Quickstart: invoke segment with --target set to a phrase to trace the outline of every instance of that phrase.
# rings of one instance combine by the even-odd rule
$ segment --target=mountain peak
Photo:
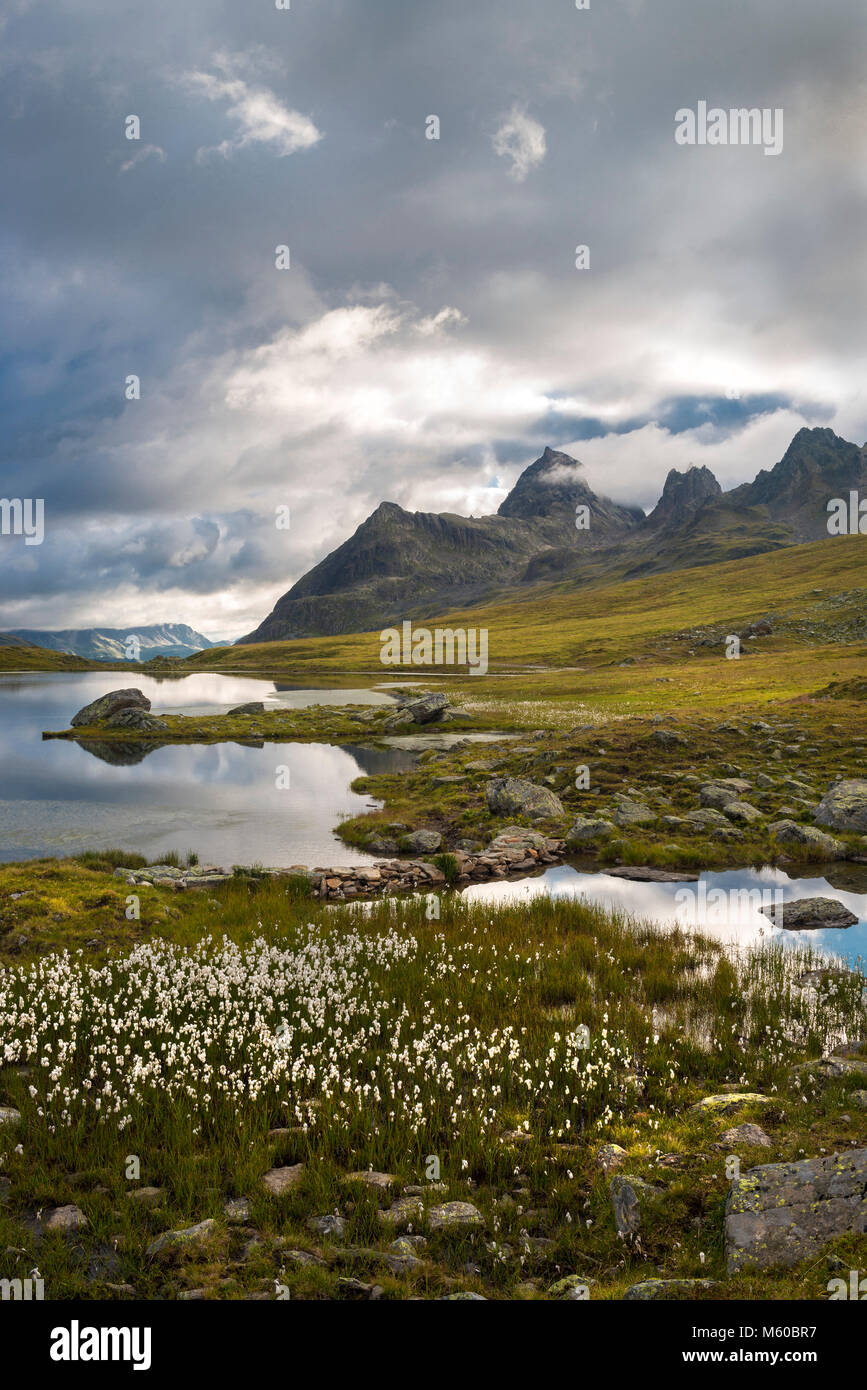
[[[661,497],[647,519],[650,525],[661,523],[672,524],[684,520],[706,502],[722,495],[722,488],[713,473],[705,466],[690,465],[686,472],[671,468],[667,476]]]
[[[542,455],[522,472],[513,488],[498,509],[498,516],[528,520],[541,517],[557,517],[573,512],[576,505],[594,496],[580,474],[583,466],[578,460],[547,446]]]

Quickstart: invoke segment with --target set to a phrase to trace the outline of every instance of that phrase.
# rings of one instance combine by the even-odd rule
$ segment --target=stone
[[[267,711],[264,703],[253,701],[240,705],[227,711],[226,717],[262,715]]]
[[[845,853],[845,846],[838,840],[811,826],[805,825],[790,819],[782,819],[769,825],[768,830],[780,843],[803,846],[815,852],[818,859],[834,859],[842,857]]]
[[[386,1190],[394,1184],[394,1176],[388,1173],[365,1170],[348,1173],[346,1177],[346,1182],[359,1182],[380,1190]]]
[[[699,796],[701,807],[723,811],[729,804],[738,800],[738,790],[726,782],[706,784],[700,788]]]
[[[458,1201],[452,1201],[439,1206],[431,1207],[428,1213],[429,1222],[432,1230],[457,1227],[478,1227],[484,1225],[484,1218],[477,1208],[470,1203]]]
[[[128,728],[137,730],[157,732],[161,731],[166,732],[170,726],[163,720],[138,707],[129,707],[117,711],[104,720],[105,728]]]
[[[18,1124],[21,1120],[21,1113],[16,1108],[12,1107],[0,1106],[0,1125],[7,1124]]]
[[[227,1199],[223,1208],[228,1224],[244,1224],[250,1220],[250,1204],[248,1198]]]
[[[773,1104],[772,1099],[761,1094],[744,1092],[709,1095],[689,1108],[691,1114],[727,1115],[747,1106],[764,1105]]]
[[[345,1220],[339,1214],[334,1213],[316,1217],[308,1218],[306,1224],[308,1229],[317,1234],[338,1239],[342,1238],[345,1230]]]
[[[111,715],[121,710],[136,707],[146,712],[151,709],[151,702],[140,690],[133,688],[112,691],[79,710],[70,721],[72,727],[90,726],[104,721]]]
[[[727,803],[723,809],[723,814],[729,819],[751,824],[763,819],[762,813],[750,803],[745,801],[736,800]]]
[[[771,1139],[758,1125],[751,1123],[746,1123],[739,1126],[730,1128],[723,1132],[718,1146],[731,1150],[737,1149],[741,1147],[771,1147]]]
[[[88,1222],[83,1212],[76,1205],[63,1205],[52,1210],[41,1218],[40,1227],[43,1232],[48,1231],[75,1232],[88,1226]]]
[[[655,818],[655,813],[647,806],[624,797],[619,803],[615,811],[613,819],[618,827],[627,828],[651,823]]]
[[[606,1173],[620,1167],[627,1157],[627,1151],[615,1143],[609,1143],[600,1147],[596,1154],[596,1164]]]
[[[162,1205],[165,1199],[164,1189],[152,1185],[131,1190],[127,1194],[127,1199],[149,1207],[156,1207]]]
[[[773,920],[775,926],[794,931],[827,928],[845,928],[856,924],[859,918],[837,899],[818,896],[810,898],[803,898],[777,905],[764,907],[759,910]]]
[[[422,1217],[424,1210],[423,1202],[417,1197],[403,1197],[394,1202],[390,1208],[377,1211],[377,1218],[381,1224],[399,1227],[406,1226]]]
[[[217,1223],[210,1218],[188,1228],[165,1232],[154,1240],[147,1248],[146,1253],[147,1258],[158,1258],[190,1247],[201,1246],[217,1233]]]
[[[721,1287],[718,1281],[707,1279],[682,1279],[666,1280],[654,1278],[642,1281],[629,1287],[623,1295],[624,1301],[651,1301],[693,1299],[698,1291],[712,1291]]]
[[[305,1163],[273,1168],[265,1174],[262,1181],[268,1192],[275,1196],[281,1196],[290,1191],[300,1183],[304,1175],[305,1169]]]
[[[867,1231],[867,1149],[854,1149],[846,1153],[753,1168],[732,1183],[726,1205],[725,1232],[727,1269],[731,1275],[745,1269],[767,1268],[776,1265],[789,1266],[815,1255],[834,1237]]]
[[[867,1109],[867,1090],[857,1090],[851,1093],[850,1099],[854,1100],[857,1105],[863,1109]]]
[[[533,820],[561,817],[565,815],[565,809],[559,798],[549,789],[522,778],[503,777],[494,779],[486,785],[486,798],[489,809],[496,814],[515,814],[524,815]]]
[[[651,1197],[661,1195],[663,1189],[654,1186],[632,1175],[619,1175],[612,1178],[609,1187],[609,1193],[618,1233],[622,1236],[635,1236],[640,1228],[641,1210],[640,1204],[642,1196]]]
[[[833,1056],[825,1056],[818,1060],[800,1064],[795,1070],[799,1072],[806,1072],[825,1080],[838,1080],[853,1076],[857,1078],[867,1077],[867,1058],[860,1058],[856,1059]]]
[[[578,816],[566,836],[567,846],[574,846],[609,839],[615,832],[615,826],[611,821],[601,818]]]
[[[555,1282],[548,1290],[550,1296],[557,1299],[578,1301],[589,1298],[589,1288],[596,1280],[577,1274],[571,1274]]]
[[[663,747],[668,747],[687,746],[688,740],[682,735],[674,731],[665,729],[658,729],[653,731],[650,736],[653,741]]]
[[[404,852],[417,853],[429,853],[438,851],[442,844],[442,837],[439,832],[429,829],[419,829],[404,837],[400,843],[400,847]]]
[[[814,818],[816,824],[837,830],[859,832],[867,832],[867,779],[849,779],[838,782],[828,790],[819,805]]]
[[[417,698],[413,698],[404,705],[401,714],[409,714],[411,721],[417,724],[425,724],[441,720],[449,706],[449,702],[446,696],[440,693],[429,693]]]

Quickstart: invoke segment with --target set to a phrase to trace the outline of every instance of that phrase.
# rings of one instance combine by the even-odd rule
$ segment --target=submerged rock
[[[856,924],[859,920],[857,916],[836,899],[818,896],[800,899],[778,905],[764,907],[760,909],[763,914],[773,919],[774,925],[789,930],[810,930],[824,928],[845,928]]]

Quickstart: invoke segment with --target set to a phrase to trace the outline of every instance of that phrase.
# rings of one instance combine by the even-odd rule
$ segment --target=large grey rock
[[[618,804],[614,814],[614,821],[616,825],[622,828],[645,825],[651,823],[655,818],[654,812],[647,806],[624,797]]]
[[[21,1116],[20,1111],[13,1107],[0,1106],[0,1125],[7,1124],[18,1124],[21,1120]]]
[[[583,816],[578,816],[566,836],[567,845],[571,847],[609,839],[615,832],[615,826],[609,821],[602,818],[594,818]]]
[[[265,713],[265,706],[263,702],[254,701],[243,704],[227,711],[227,717],[238,716],[248,716],[261,715]]]
[[[429,829],[419,829],[402,838],[400,845],[401,850],[415,854],[435,852],[441,848],[443,838],[439,832]]]
[[[762,813],[749,802],[738,800],[727,802],[723,809],[723,813],[727,818],[751,824],[763,819]]]
[[[782,1163],[753,1168],[733,1182],[726,1204],[725,1234],[727,1266],[730,1274],[746,1268],[765,1268],[776,1265],[790,1266],[816,1254],[830,1239],[850,1233],[864,1233],[867,1228],[867,1148],[791,1163]]]
[[[486,786],[486,798],[489,809],[496,814],[520,814],[534,820],[565,816],[565,810],[561,801],[553,792],[526,779],[505,777],[492,779]]]
[[[478,1227],[484,1225],[484,1218],[475,1206],[470,1203],[458,1201],[452,1201],[439,1206],[430,1207],[428,1214],[431,1230],[458,1227]]]
[[[166,722],[142,709],[137,707],[130,707],[119,710],[107,718],[104,722],[106,728],[127,728],[155,732],[168,730],[169,726]]]
[[[71,727],[91,726],[104,721],[113,714],[123,709],[138,708],[146,712],[151,709],[151,702],[140,690],[133,688],[111,691],[78,711],[71,720]]]
[[[700,789],[699,795],[701,807],[708,809],[724,810],[729,804],[738,800],[739,796],[737,788],[732,786],[727,782],[718,782],[704,785]]]
[[[404,705],[402,713],[409,714],[412,721],[417,724],[425,724],[441,720],[449,706],[449,702],[446,696],[440,693],[429,693],[417,698],[413,699]]]
[[[763,914],[773,919],[775,925],[788,930],[810,930],[824,928],[845,928],[856,924],[859,918],[837,899],[818,896],[799,899],[778,905],[764,907],[760,909]]]
[[[839,841],[813,826],[805,825],[789,819],[782,819],[769,825],[768,830],[780,843],[799,845],[815,852],[818,859],[837,859],[845,853],[845,848]]]
[[[839,782],[828,790],[819,805],[814,818],[816,824],[843,831],[867,832],[867,779],[852,779]]]

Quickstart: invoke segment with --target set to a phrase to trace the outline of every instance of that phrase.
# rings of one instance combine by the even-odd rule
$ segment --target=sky
[[[867,212],[867,11],[860,0],[592,0],[428,0],[196,0],[0,0],[0,436],[2,497],[45,499],[44,543],[0,535],[0,628],[188,623],[211,638],[234,638],[255,628],[283,592],[349,535],[383,499],[419,511],[494,512],[522,470],[549,445],[581,459],[589,485],[621,502],[652,507],[670,468],[706,463],[727,489],[774,465],[802,425],[827,425],[860,445],[867,439],[865,216]],[[762,144],[679,144],[677,112],[713,108],[777,112],[783,149],[767,154]]]

